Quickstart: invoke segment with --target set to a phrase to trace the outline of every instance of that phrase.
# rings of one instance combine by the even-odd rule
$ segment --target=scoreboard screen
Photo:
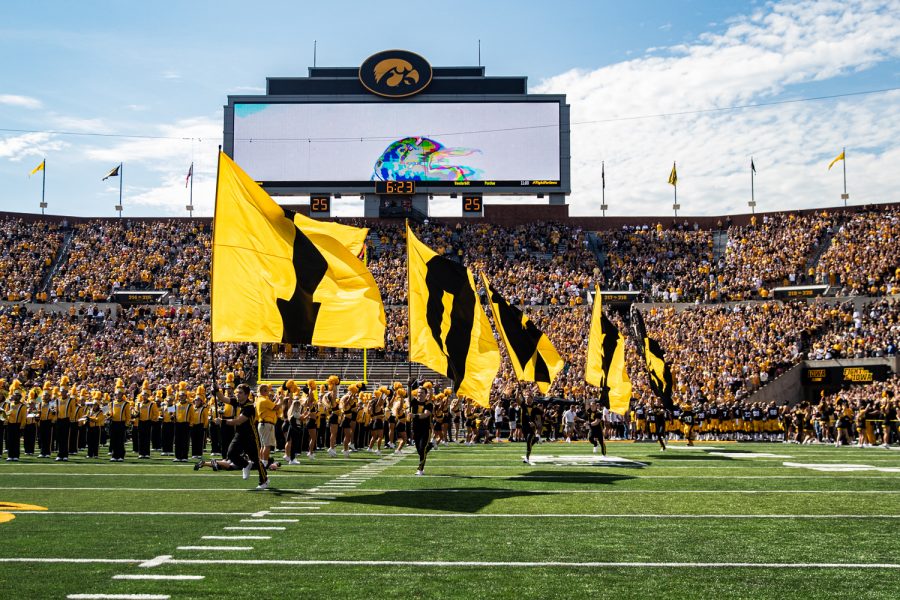
[[[561,187],[561,102],[544,100],[513,102],[389,102],[303,103],[234,103],[233,108],[233,159],[255,180],[272,189],[375,190],[377,182],[415,181],[417,190],[437,193],[454,189],[490,193],[492,189],[518,190],[559,191]]]

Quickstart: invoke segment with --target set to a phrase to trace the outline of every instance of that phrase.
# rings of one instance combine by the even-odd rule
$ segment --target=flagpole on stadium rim
[[[122,202],[123,190],[124,168],[124,163],[120,163],[119,172],[119,179],[120,183],[118,213],[119,213],[119,218],[123,217],[122,216]]]
[[[46,214],[45,213],[46,203],[45,199],[46,177],[46,157],[43,162],[42,177],[42,197],[40,206],[41,206],[42,215]]]
[[[847,190],[846,165],[846,151],[845,147],[842,148],[843,164],[843,191],[842,198],[844,202],[844,205],[846,208],[849,197]]]
[[[363,383],[368,383],[367,374],[367,348],[363,348]],[[368,260],[368,255],[367,244],[364,240],[363,257],[363,263],[367,268]]]
[[[211,226],[212,242],[213,250],[211,254],[210,271],[210,331],[209,345],[210,365],[210,374],[212,382],[213,395],[217,397],[214,402],[216,419],[220,417],[219,412],[217,393],[218,391],[216,369],[216,364],[214,350],[212,321],[213,293],[213,267],[215,252],[214,253],[215,227],[215,220],[218,197],[218,185],[220,170],[222,145],[218,145],[217,164],[216,188],[214,200],[214,212]]]

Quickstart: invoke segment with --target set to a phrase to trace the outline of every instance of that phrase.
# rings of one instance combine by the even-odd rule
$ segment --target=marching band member
[[[161,423],[161,456],[172,456],[174,453],[174,416],[175,408],[174,397],[170,394],[168,397],[164,396],[165,391],[159,388],[156,392],[156,398],[160,405]]]
[[[190,422],[190,430],[192,457],[194,460],[202,458],[205,445],[205,436],[207,423],[209,415],[204,386],[200,385],[196,390],[196,394],[194,400],[194,410]]]
[[[123,462],[125,457],[126,424],[131,418],[131,403],[126,399],[124,387],[116,386],[114,393],[114,398],[111,406],[110,423],[109,429],[111,462]],[[117,380],[117,384],[121,381],[122,380]]]
[[[99,391],[93,393],[95,400],[86,418],[87,422],[87,458],[99,458],[99,450],[101,435],[101,431],[106,423],[107,416],[103,411],[100,403],[101,395]]]
[[[60,390],[59,397],[56,401],[56,418],[55,437],[57,445],[57,454],[56,461],[68,461],[70,429],[76,415],[77,407],[75,400],[72,396],[69,387],[70,381],[68,376],[62,376],[59,383]]]
[[[147,395],[149,388],[138,394],[138,433],[139,447],[138,449],[139,459],[150,459],[153,423],[159,423],[159,409],[154,401]]]
[[[20,438],[22,430],[25,425],[27,416],[27,406],[23,401],[24,396],[20,387],[14,385],[20,381],[14,380],[6,406],[7,419],[5,428],[7,451],[7,462],[15,462],[19,461],[21,449],[20,444]]]
[[[39,413],[38,438],[40,451],[39,458],[49,458],[51,453],[53,430],[56,419],[56,410],[53,403],[53,393],[49,382],[45,382],[42,390],[40,404],[38,409]]]
[[[27,404],[26,423],[22,433],[23,447],[23,451],[26,456],[33,456],[36,441],[38,414],[36,401],[41,390],[40,388],[33,388],[29,391]]]
[[[307,455],[310,460],[314,460],[317,441],[317,431],[320,414],[320,405],[315,396],[315,389],[307,387],[307,391],[301,405],[300,419],[303,423],[308,437],[308,450]]]
[[[187,385],[185,382],[180,382],[176,397],[174,434],[175,456],[172,462],[187,462],[189,449],[190,427],[190,422],[193,416],[194,408],[192,404],[188,401],[186,389]]]

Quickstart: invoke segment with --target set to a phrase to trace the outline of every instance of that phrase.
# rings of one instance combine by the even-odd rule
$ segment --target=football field
[[[468,447],[444,446],[430,454],[425,477],[415,477],[416,454],[376,456],[362,452],[333,460],[326,456],[272,473],[270,491],[254,492],[256,477],[244,482],[239,472],[215,473],[161,458],[113,463],[75,458],[66,463],[24,458],[19,464],[0,463],[0,551],[0,595],[4,598],[446,598],[655,597],[678,598],[897,598],[900,593],[900,451],[773,444],[709,443],[690,448],[674,443],[664,454],[653,444],[610,443],[608,460],[592,454],[588,444],[543,444],[535,448],[532,465],[522,464],[523,444]]]

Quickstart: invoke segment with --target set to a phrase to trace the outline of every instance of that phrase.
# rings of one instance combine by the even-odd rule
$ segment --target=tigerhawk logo
[[[364,61],[359,70],[359,80],[366,89],[373,93],[384,97],[399,98],[410,96],[422,91],[430,82],[432,77],[432,70],[430,64],[422,57],[414,53],[402,50],[389,50],[375,54]]]

